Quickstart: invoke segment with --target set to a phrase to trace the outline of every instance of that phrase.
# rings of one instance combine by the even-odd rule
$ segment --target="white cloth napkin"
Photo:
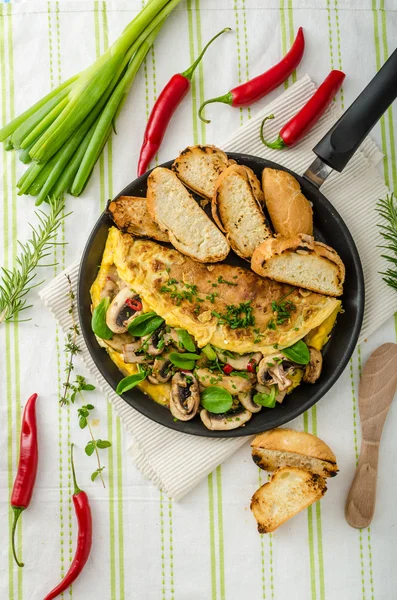
[[[98,371],[81,336],[78,342],[82,350],[81,356],[87,368],[101,389],[113,404],[125,427],[132,434],[134,441],[130,451],[135,464],[147,478],[151,479],[156,486],[177,501],[192,489],[196,484],[247,442],[247,438],[221,439],[195,437],[171,430],[153,422],[133,409],[113,391]],[[367,139],[343,173],[331,175],[323,187],[323,192],[335,206],[346,222],[357,244],[364,267],[366,291],[366,307],[360,342],[378,328],[396,309],[395,294],[382,281],[378,272],[385,269],[378,246],[381,242],[375,223],[376,218],[375,207],[376,201],[388,192],[376,168],[382,155],[372,141]],[[306,75],[259,113],[221,146],[227,151],[242,152],[268,158],[284,165],[301,174],[314,158],[311,148],[339,117],[339,111],[333,105],[303,142],[295,148],[282,152],[272,151],[262,145],[259,138],[259,126],[264,116],[274,113],[276,118],[267,125],[267,136],[272,140],[281,127],[307,100],[314,93],[315,85]],[[74,288],[76,288],[79,264],[74,264],[56,278],[40,292],[40,296],[65,331],[72,325],[67,295],[68,285],[65,275],[69,274]],[[186,455],[196,457],[186,468]],[[382,303],[379,302],[379,291],[382,287]],[[161,439],[161,445],[152,442]]]

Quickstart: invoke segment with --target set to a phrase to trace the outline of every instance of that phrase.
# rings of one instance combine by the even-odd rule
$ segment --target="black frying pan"
[[[211,437],[236,437],[250,435],[282,425],[298,416],[311,407],[329,390],[343,372],[355,347],[361,327],[364,308],[364,281],[362,268],[357,249],[349,231],[339,214],[319,190],[320,186],[332,170],[342,171],[368,133],[397,96],[397,50],[382,68],[353,104],[313,150],[317,158],[302,177],[275,163],[264,159],[244,154],[228,153],[229,157],[251,168],[259,178],[264,167],[276,168],[291,172],[300,183],[303,193],[313,204],[315,238],[334,247],[346,265],[346,279],[342,301],[345,313],[339,315],[337,324],[330,340],[324,350],[324,364],[321,377],[316,384],[302,384],[279,405],[272,409],[262,409],[243,427],[229,431],[216,432],[206,429],[198,416],[188,422],[174,421],[169,410],[157,404],[136,388],[122,395],[125,401],[149,418],[170,428],[186,433]],[[111,220],[105,212],[98,220],[89,238],[82,257],[78,287],[78,307],[82,331],[89,350],[98,369],[114,390],[122,375],[105,351],[98,344],[91,330],[90,287],[96,277],[98,265],[100,264]],[[145,196],[148,172],[131,183],[118,195]],[[247,263],[231,252],[225,262],[247,267]],[[170,168],[172,161],[161,165]]]

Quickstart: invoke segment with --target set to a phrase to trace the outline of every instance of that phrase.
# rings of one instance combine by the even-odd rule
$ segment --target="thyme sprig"
[[[377,208],[379,215],[385,219],[386,224],[378,224],[381,235],[385,241],[385,245],[380,245],[379,247],[388,251],[391,254],[382,254],[382,257],[386,259],[392,266],[385,271],[380,273],[383,277],[385,283],[396,290],[397,290],[397,201],[393,193],[378,201]]]
[[[63,198],[53,198],[49,200],[50,210],[48,214],[40,210],[34,212],[40,224],[35,226],[31,225],[32,235],[26,243],[18,242],[21,251],[16,260],[16,265],[12,270],[1,267],[0,290],[0,323],[13,320],[21,312],[33,306],[27,304],[27,295],[30,290],[40,285],[44,280],[33,283],[36,277],[35,269],[40,266],[53,266],[40,264],[42,260],[49,255],[52,247],[61,244],[56,239],[57,230],[67,215],[63,214],[64,202]]]
[[[69,314],[71,315],[72,323],[67,334],[67,340],[65,346],[65,353],[67,357],[67,364],[65,369],[66,375],[66,380],[63,384],[63,391],[59,401],[60,405],[62,406],[69,403],[71,390],[74,394],[76,391],[76,384],[78,387],[78,382],[77,378],[74,387],[70,381],[72,372],[74,369],[74,357],[80,352],[80,348],[77,344],[77,337],[80,332],[74,316],[74,303],[75,297],[69,275],[66,275],[68,283],[68,295],[70,303],[69,310]],[[72,401],[74,401],[74,395]]]

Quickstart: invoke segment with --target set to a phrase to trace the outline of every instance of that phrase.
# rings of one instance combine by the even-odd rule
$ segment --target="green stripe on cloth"
[[[242,18],[243,22],[244,42],[245,64],[245,78],[247,82],[249,79],[249,60],[248,39],[246,13],[245,0],[242,0]],[[251,108],[247,106],[247,111],[248,119],[252,118],[251,117]]]
[[[161,578],[162,590],[162,600],[165,600],[166,596],[165,577],[165,550],[164,527],[164,522],[163,499],[163,494],[160,490],[159,504],[160,508],[160,532],[161,554],[161,572],[162,580]]]
[[[5,361],[7,408],[7,466],[8,474],[7,478],[8,488],[8,494],[10,497],[13,484],[13,433],[12,410],[12,386],[11,363],[11,323],[5,323]],[[4,236],[3,240],[4,258],[4,267],[9,268],[9,208],[8,185],[8,176],[7,155],[3,144],[2,150],[3,158],[3,218]],[[7,118],[5,48],[6,16],[4,7],[1,12],[0,33],[0,57],[1,87],[2,125],[6,124]],[[14,600],[14,561],[11,551],[8,554],[8,578],[9,600]],[[9,533],[9,547],[11,547],[11,535],[13,518],[13,514],[10,508],[8,521]],[[21,528],[22,524],[18,526]]]
[[[94,0],[94,24],[95,36],[96,58],[100,56],[102,52],[101,50],[100,35],[100,13],[99,0]],[[105,205],[105,162],[104,151],[100,153],[99,162],[99,168],[100,190],[100,207],[101,213],[104,209]]]
[[[212,595],[212,600],[217,600],[217,573],[216,566],[215,543],[215,525],[214,496],[213,477],[212,473],[208,475],[208,488],[209,510],[209,518],[210,540],[211,571]]]
[[[235,25],[236,29],[236,39],[237,61],[237,77],[240,85],[243,81],[241,71],[241,63],[240,40],[239,21],[238,4],[238,0],[234,0]],[[240,112],[240,125],[243,125],[244,121],[243,114],[243,109],[241,106],[239,110]]]
[[[108,400],[107,407],[108,439],[112,445],[109,447],[108,454],[108,478],[109,500],[109,520],[110,564],[110,596],[111,600],[115,600],[118,598],[116,590],[116,578],[115,535],[115,517],[114,498],[115,494],[114,475],[114,462],[113,439],[113,421],[112,406]]]
[[[174,568],[173,545],[173,522],[172,518],[173,512],[173,501],[169,497],[168,502],[168,508],[169,530],[169,550],[170,556],[169,560],[170,566],[170,584],[171,600],[174,600]]]
[[[192,113],[193,136],[193,140],[194,144],[198,144],[199,139],[198,134],[198,119],[197,112],[198,108],[197,103],[197,90],[196,77],[193,77],[191,84]],[[190,63],[194,63],[195,55],[194,40],[193,27],[192,0],[187,0],[188,27],[189,37],[189,45]]]
[[[392,189],[397,190],[397,176],[396,153],[394,129],[393,116],[393,108],[391,104],[386,113],[389,127],[389,154],[391,162],[392,178]],[[385,62],[389,56],[387,36],[386,12],[384,6],[384,0],[380,0],[380,15],[381,21],[383,49],[383,62]]]
[[[220,596],[221,600],[225,600],[225,585],[224,562],[224,550],[223,517],[222,492],[222,481],[221,466],[218,466],[216,470],[217,490],[217,501],[218,519],[218,533],[219,553],[220,571],[219,575],[220,579]]]
[[[266,583],[265,560],[265,547],[264,542],[265,534],[260,534],[261,556],[261,572],[262,594],[262,599],[265,600],[266,598]],[[260,488],[262,485],[262,475],[261,470],[262,469],[258,468],[258,483]]]
[[[316,589],[315,559],[314,556],[314,544],[313,521],[313,517],[312,506],[309,506],[307,510],[308,522],[309,551],[310,570],[311,596],[312,600],[317,600]],[[309,411],[304,413],[303,418],[304,431],[307,433],[309,432],[308,419],[309,415]]]

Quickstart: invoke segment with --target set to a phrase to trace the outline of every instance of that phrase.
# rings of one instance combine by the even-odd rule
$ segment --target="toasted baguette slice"
[[[168,233],[171,243],[182,253],[200,262],[215,262],[223,260],[229,252],[230,248],[226,239],[216,226],[201,208],[175,174],[171,170],[158,167],[151,172],[147,181],[147,204],[149,213],[163,231]]]
[[[313,214],[311,205],[304,195],[302,194],[299,182],[288,172],[269,168],[264,168],[262,175],[262,186],[267,210],[269,214],[275,232],[287,238],[293,237],[297,234],[301,233],[309,235],[313,235]]]
[[[327,489],[325,480],[318,475],[296,467],[284,467],[275,471],[270,481],[259,488],[253,495],[250,507],[258,524],[258,532],[263,533],[272,532],[286,521],[318,500],[324,495]]]
[[[187,147],[173,163],[172,169],[186,186],[201,196],[210,200],[212,199],[214,193],[216,180],[219,176],[230,164],[228,157],[224,152],[214,146],[209,145],[205,146],[195,146]]]
[[[214,195],[212,201],[212,213],[215,220],[224,232],[233,250],[240,256],[246,260],[250,259],[256,247],[268,238],[273,236],[262,209],[263,197],[259,182],[253,171],[247,167],[234,164],[226,169],[219,177],[216,183]]]
[[[252,457],[254,461],[260,468],[271,472],[281,467],[290,466],[302,468],[326,478],[335,476],[338,472],[338,468],[335,455],[326,443],[314,435],[285,428],[280,428],[268,431],[255,437],[251,444],[252,450]]]
[[[139,197],[121,196],[116,200],[109,203],[108,211],[115,224],[121,231],[130,233],[139,237],[148,237],[159,241],[170,242],[167,233],[163,232],[150,216],[147,209],[146,198]]]
[[[321,242],[317,242],[310,236],[300,234],[292,238],[285,238],[279,237],[266,240],[254,251],[251,263],[252,270],[262,276],[281,282],[308,289],[315,292],[332,296],[340,296],[343,292],[343,285],[345,277],[345,269],[344,264],[335,250]]]

